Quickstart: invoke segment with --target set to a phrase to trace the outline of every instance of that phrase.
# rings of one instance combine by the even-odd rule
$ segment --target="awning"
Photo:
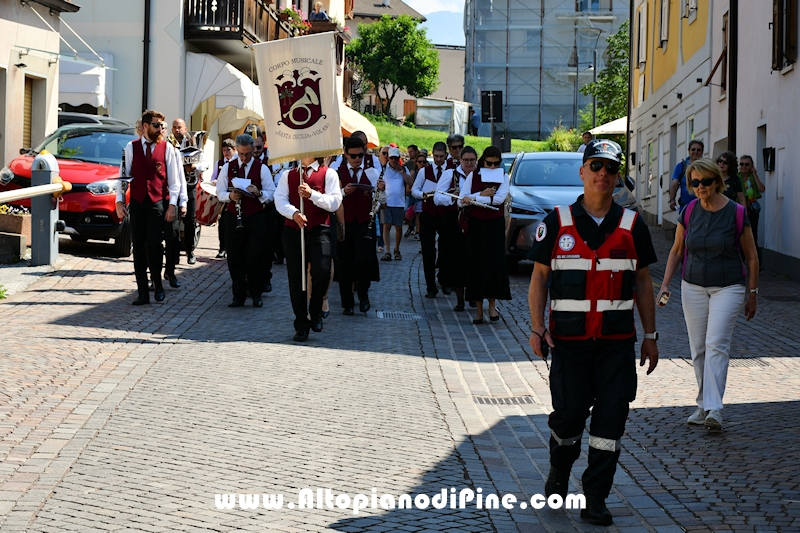
[[[365,132],[368,140],[368,144],[370,148],[376,148],[380,145],[377,130],[373,124],[365,117],[340,101],[340,116],[341,130],[343,136],[349,136],[354,132],[359,130]]]
[[[186,103],[191,115],[204,101],[209,100],[209,108],[215,111],[207,116],[209,126],[219,119],[218,129],[222,133],[239,130],[250,121],[258,121],[263,119],[262,103],[259,88],[243,73],[225,61],[208,54],[187,52],[186,65]]]
[[[622,135],[626,133],[627,127],[627,117],[623,117],[589,130],[594,135]]]
[[[80,53],[77,59],[62,55],[59,60],[59,92],[58,103],[65,103],[76,107],[84,104],[109,109],[112,100],[113,76],[113,70],[97,66],[98,58],[93,54]],[[113,54],[100,53],[106,66],[113,67]]]

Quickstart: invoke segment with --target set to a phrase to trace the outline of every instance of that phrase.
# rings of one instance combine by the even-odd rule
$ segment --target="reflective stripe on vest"
[[[598,259],[596,270],[601,271],[624,271],[626,270],[635,271],[637,267],[638,259]]]
[[[622,218],[619,227],[628,231],[632,231],[633,225],[635,220],[636,212],[632,210],[628,209],[624,209]]]
[[[583,312],[587,312],[591,311],[591,300],[574,300],[561,299],[557,300],[551,300],[551,311]]]
[[[557,206],[556,208],[559,214],[560,223],[561,227],[573,226],[573,221],[571,213],[571,207],[567,205],[568,206]]]
[[[634,306],[634,300],[597,300],[597,311],[600,312],[608,311],[627,310],[632,310]]]
[[[587,271],[591,269],[592,261],[591,259],[557,259],[551,259],[551,270],[580,270]]]

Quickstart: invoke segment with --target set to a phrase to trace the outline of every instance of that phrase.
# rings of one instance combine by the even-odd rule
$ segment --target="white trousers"
[[[699,390],[697,398],[697,405],[704,410],[723,409],[722,399],[725,390],[729,361],[729,353],[733,331],[738,315],[741,313],[746,289],[744,285],[733,285],[726,287],[703,287],[682,281],[681,285],[683,310],[687,327],[693,365]]]

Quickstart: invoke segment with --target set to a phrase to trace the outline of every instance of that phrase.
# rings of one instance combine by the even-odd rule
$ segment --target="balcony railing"
[[[292,33],[288,26],[281,24],[274,9],[270,8],[271,0],[184,0],[185,16],[185,36],[186,40],[211,39],[223,39],[238,40],[248,43],[264,42],[286,37]]]

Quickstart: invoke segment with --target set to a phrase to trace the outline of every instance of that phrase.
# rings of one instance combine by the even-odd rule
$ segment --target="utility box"
[[[32,266],[49,265],[54,265],[58,257],[58,242],[59,236],[56,230],[56,223],[58,219],[58,199],[50,195],[44,195],[31,198],[32,223],[31,256],[31,262]],[[33,161],[31,182],[31,186],[48,185],[53,184],[53,178],[58,177],[59,167],[55,158],[51,153],[37,155]]]

